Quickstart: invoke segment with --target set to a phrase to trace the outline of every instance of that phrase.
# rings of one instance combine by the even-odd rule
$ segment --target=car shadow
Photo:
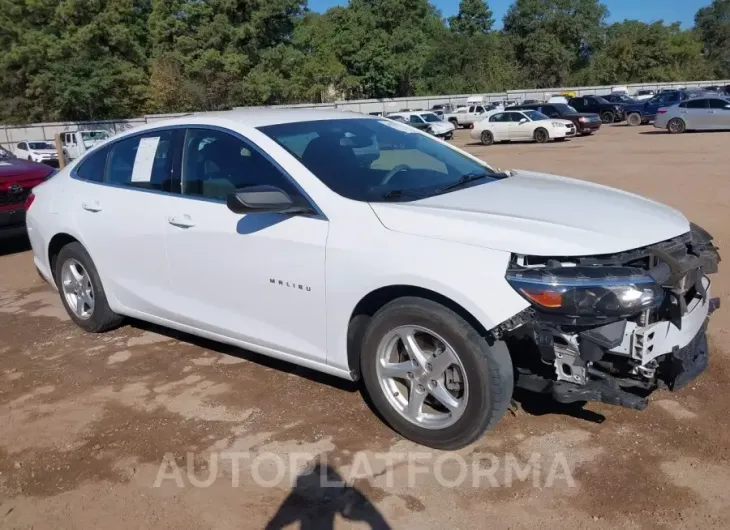
[[[350,381],[318,371],[231,345],[212,340],[144,321],[129,318],[126,323],[134,328],[152,332],[186,343],[251,362],[261,366],[294,375],[344,391],[353,393],[358,391],[360,385],[356,382]]]
[[[513,401],[526,413],[533,416],[558,415],[567,416],[598,424],[603,423],[607,418],[603,415],[584,408],[587,402],[564,403],[560,403],[554,400],[550,394],[534,392],[518,388],[514,388]]]
[[[23,235],[3,236],[0,230],[0,256],[4,256],[24,252],[30,250],[31,248],[30,242],[27,235]]]

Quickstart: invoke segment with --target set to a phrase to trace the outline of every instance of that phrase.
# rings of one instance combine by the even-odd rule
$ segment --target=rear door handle
[[[181,216],[177,216],[169,217],[168,220],[169,224],[181,228],[190,228],[195,226],[194,222],[189,215],[185,214]]]
[[[98,201],[93,201],[91,202],[86,202],[82,203],[82,208],[90,212],[96,213],[102,211],[102,208]]]

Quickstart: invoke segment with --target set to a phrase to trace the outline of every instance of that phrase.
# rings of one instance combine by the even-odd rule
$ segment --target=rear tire
[[[493,134],[489,131],[486,130],[481,133],[480,138],[482,144],[486,146],[492,145],[494,143],[494,139]]]
[[[686,123],[680,118],[672,118],[667,125],[667,129],[670,134],[678,134],[686,132]]]
[[[544,143],[548,142],[550,138],[549,134],[547,130],[541,127],[536,130],[535,131],[533,137],[534,135],[534,140],[539,143]]]
[[[603,124],[612,124],[614,121],[614,113],[610,111],[606,111],[600,114],[600,116]]]
[[[628,125],[633,127],[638,126],[642,124],[642,119],[640,114],[636,113],[632,113],[628,115],[627,119],[627,123]]]
[[[123,321],[123,317],[113,312],[109,307],[103,286],[93,261],[83,246],[76,241],[63,247],[55,259],[54,276],[64,306],[71,319],[80,327],[88,332],[97,333],[104,332],[119,326]],[[75,282],[74,277],[79,278]]]
[[[506,345],[500,341],[490,343],[459,315],[437,302],[415,297],[403,297],[387,304],[374,315],[364,335],[361,359],[361,371],[366,390],[373,405],[391,427],[401,435],[420,444],[443,450],[456,450],[473,442],[498,422],[507,410],[512,396],[514,381],[512,362]],[[406,342],[411,346],[406,352]]]

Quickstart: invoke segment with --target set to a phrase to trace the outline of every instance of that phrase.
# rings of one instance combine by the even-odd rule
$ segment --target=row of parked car
[[[553,96],[546,102],[529,100],[520,104],[488,103],[476,103],[453,110],[447,105],[435,105],[433,111],[446,110],[440,118],[453,124],[455,128],[460,127],[472,129],[471,137],[487,145],[500,141],[523,140],[533,140],[539,142],[564,139],[576,135],[589,135],[599,130],[601,124],[611,124],[625,121],[630,126],[652,123],[673,133],[704,129],[730,129],[730,87],[705,87],[699,88],[665,90],[659,91],[641,90],[633,98],[623,91],[605,95],[590,95],[580,96],[565,94]]]

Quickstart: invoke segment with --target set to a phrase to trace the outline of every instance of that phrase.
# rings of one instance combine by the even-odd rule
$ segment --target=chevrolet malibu
[[[336,112],[287,109],[214,113],[152,124],[105,141],[34,190],[26,221],[37,269],[55,287],[72,320],[87,332],[104,332],[132,317],[226,343],[351,380],[358,380],[381,415],[402,436],[432,447],[455,450],[474,441],[498,422],[510,404],[515,385],[567,402],[596,400],[642,410],[654,388],[679,389],[699,374],[707,364],[706,320],[719,301],[712,298],[709,275],[717,270],[719,256],[708,233],[674,209],[623,191],[576,180],[526,171],[499,172],[473,156],[406,125],[388,119]]]

